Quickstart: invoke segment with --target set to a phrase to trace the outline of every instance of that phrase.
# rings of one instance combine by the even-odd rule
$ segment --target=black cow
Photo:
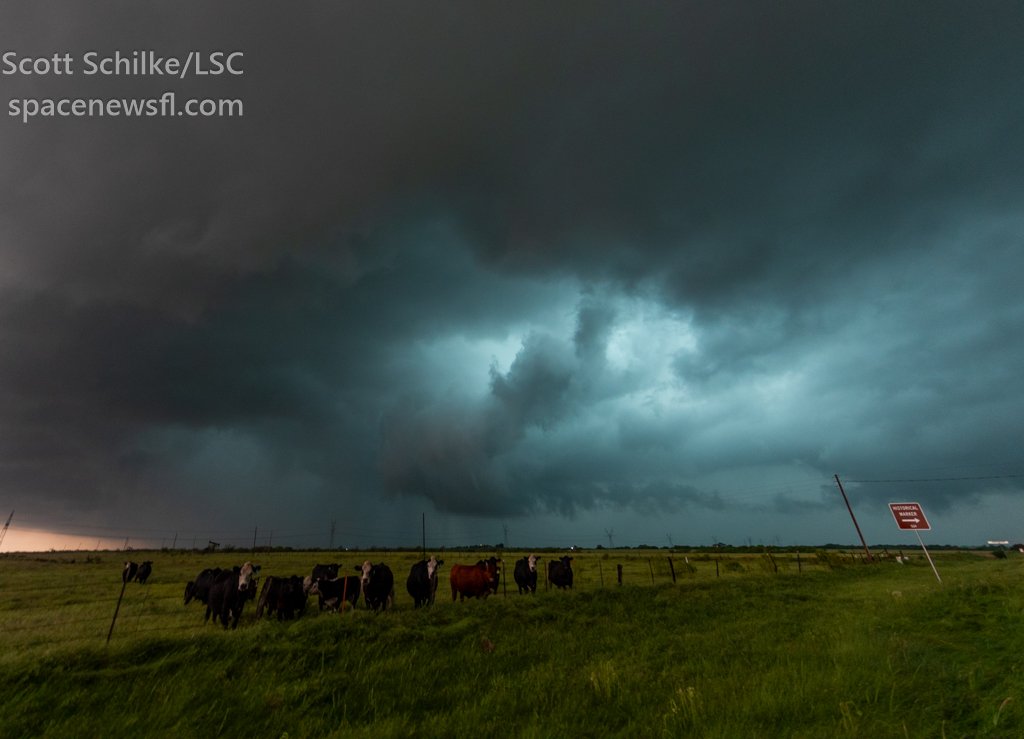
[[[145,584],[152,571],[152,561],[147,560],[140,564],[137,572],[134,579],[141,584]]]
[[[412,565],[407,581],[407,590],[414,601],[414,606],[417,608],[423,605],[430,605],[434,603],[438,580],[437,575],[437,569],[443,564],[443,560],[438,560],[433,556],[428,560],[422,560]]]
[[[200,572],[195,581],[190,581],[186,584],[184,598],[184,602],[186,605],[194,599],[204,604],[208,604],[209,590],[217,575],[223,571],[219,568],[207,568]]]
[[[514,578],[517,584],[520,594],[526,593],[535,593],[537,585],[537,573],[536,564],[539,558],[532,554],[528,556],[516,561],[514,571]]]
[[[130,561],[125,561],[122,573],[122,579],[123,583],[131,582],[137,575],[139,565],[137,563]]]
[[[393,604],[394,598],[394,584],[393,573],[387,565],[382,563],[374,565],[368,560],[355,568],[360,574],[362,594],[367,607],[375,611],[385,610]]]
[[[314,581],[322,579],[334,579],[338,577],[340,565],[336,563],[332,564],[317,564],[313,567],[311,575]]]
[[[304,613],[307,600],[307,591],[304,587],[303,578],[297,575],[287,577],[279,577],[269,576],[265,579],[258,602],[256,615],[257,619],[262,618],[265,609],[269,617],[276,612],[278,620],[291,619]]]
[[[548,579],[551,584],[561,589],[571,589],[573,586],[573,572],[571,567],[572,557],[564,556],[559,559],[549,562],[548,571]]]
[[[209,596],[204,623],[212,615],[215,622],[219,619],[226,630],[230,620],[232,629],[237,627],[245,601],[254,599],[257,586],[257,575],[259,567],[247,561],[244,565],[220,572],[215,578],[209,590]]]
[[[353,575],[330,579],[321,579],[312,582],[310,593],[318,594],[319,610],[339,610],[343,601],[347,601],[354,607],[358,601],[361,589],[361,582],[358,576]]]

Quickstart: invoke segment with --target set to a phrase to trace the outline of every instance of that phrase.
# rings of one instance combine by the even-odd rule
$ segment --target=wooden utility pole
[[[840,480],[838,474],[834,475],[838,488],[841,493],[852,520],[869,562],[874,561],[865,541],[853,512]]]

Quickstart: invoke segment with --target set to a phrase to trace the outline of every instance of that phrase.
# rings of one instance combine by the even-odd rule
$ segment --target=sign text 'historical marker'
[[[899,528],[903,530],[930,530],[930,526],[919,503],[913,502],[909,503],[890,503],[889,506]]]

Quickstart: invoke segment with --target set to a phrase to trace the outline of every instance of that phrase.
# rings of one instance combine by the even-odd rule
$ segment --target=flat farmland
[[[608,549],[573,553],[574,590],[544,589],[546,562],[566,552],[542,552],[538,593],[520,596],[510,574],[519,552],[506,551],[499,594],[483,600],[452,602],[447,577],[451,564],[472,564],[494,552],[444,552],[435,606],[415,610],[404,581],[418,553],[274,551],[201,553],[189,551],[65,552],[0,556],[0,736],[478,737],[483,736],[917,737],[1024,736],[1024,629],[1024,558],[980,552],[933,552],[941,585],[922,556],[908,548],[910,563],[864,563],[856,553],[749,554]],[[338,562],[351,573],[365,559],[386,562],[395,573],[395,606],[377,615],[362,608],[319,614],[315,597],[296,621],[257,620],[255,602],[248,603],[237,631],[203,623],[203,606],[183,603],[184,585],[206,567],[229,567],[251,559],[265,576],[307,575],[316,563]],[[153,561],[148,584],[128,583],[119,606],[122,561]]]

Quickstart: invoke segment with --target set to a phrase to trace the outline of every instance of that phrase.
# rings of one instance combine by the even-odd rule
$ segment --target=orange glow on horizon
[[[0,553],[23,552],[117,550],[124,548],[124,539],[112,539],[108,537],[95,537],[16,528],[12,526],[7,531],[0,546]],[[150,548],[139,541],[134,548]]]

